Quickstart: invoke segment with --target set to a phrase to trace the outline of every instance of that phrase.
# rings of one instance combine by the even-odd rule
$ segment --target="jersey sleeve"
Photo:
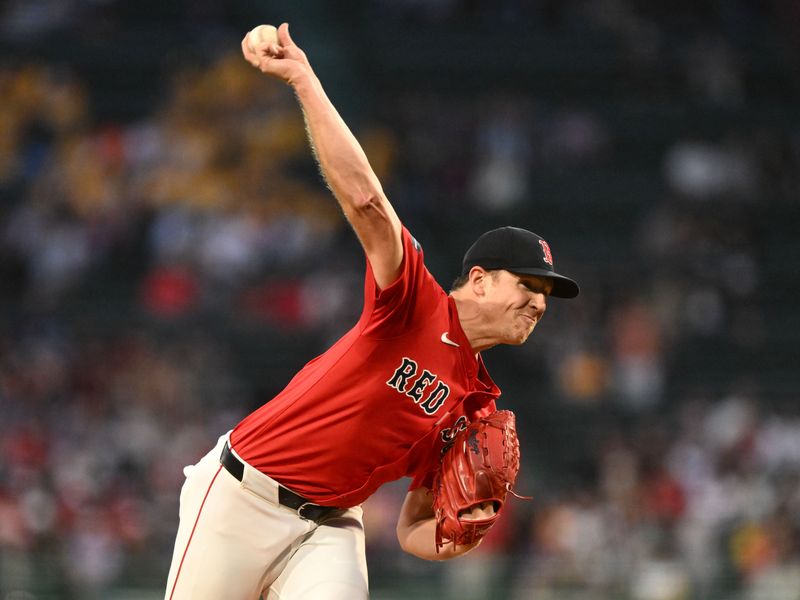
[[[414,477],[409,485],[408,491],[410,492],[422,487],[429,489],[433,489],[433,482],[436,471],[436,469],[434,469],[418,475]]]
[[[423,249],[404,226],[402,230],[403,256],[400,273],[390,285],[382,289],[376,284],[371,265],[367,262],[364,295],[364,310],[362,317],[365,327],[363,335],[384,338],[396,337],[410,332],[424,324],[426,318],[434,312],[438,302],[445,293],[425,266]]]

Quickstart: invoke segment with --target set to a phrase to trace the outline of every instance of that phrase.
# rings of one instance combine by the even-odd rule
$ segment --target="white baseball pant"
[[[180,521],[164,600],[294,600],[301,599],[328,600],[357,600],[369,597],[362,510],[360,506],[336,513],[319,524],[300,518],[295,511],[278,504],[278,485],[273,479],[246,464],[241,483],[220,464],[220,455],[228,438],[227,434],[221,437],[216,447],[197,463],[184,469],[186,477],[180,496]]]

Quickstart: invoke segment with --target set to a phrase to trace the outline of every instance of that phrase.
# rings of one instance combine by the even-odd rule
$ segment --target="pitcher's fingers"
[[[285,47],[295,45],[293,41],[289,32],[289,27],[288,23],[284,22],[278,28],[277,34],[280,45]]]

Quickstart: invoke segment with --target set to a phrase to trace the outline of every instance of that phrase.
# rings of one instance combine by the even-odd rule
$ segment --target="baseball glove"
[[[520,455],[514,415],[511,411],[503,410],[478,419],[472,423],[456,437],[452,446],[444,455],[433,483],[433,505],[436,521],[436,552],[449,540],[455,545],[469,545],[481,539],[498,518],[508,492],[516,496],[512,490],[520,465]],[[487,518],[476,520],[462,519],[462,513],[483,502],[493,502],[494,514]]]

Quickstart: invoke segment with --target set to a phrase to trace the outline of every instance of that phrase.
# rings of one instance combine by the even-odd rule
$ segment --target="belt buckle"
[[[296,510],[297,514],[301,519],[309,521],[315,520],[313,518],[304,516],[303,511],[306,508],[310,506],[312,507],[315,506],[312,502],[303,502]]]

